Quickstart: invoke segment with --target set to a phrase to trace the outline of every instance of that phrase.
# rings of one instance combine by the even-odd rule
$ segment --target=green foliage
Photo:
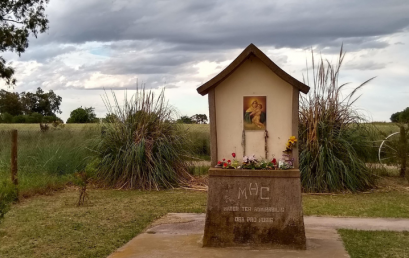
[[[15,201],[17,198],[17,192],[15,186],[10,183],[12,182],[4,181],[0,181],[0,224],[4,217],[7,212],[9,211],[11,203]]]
[[[399,121],[402,123],[409,123],[409,107],[408,107],[404,110],[403,110],[399,116]]]
[[[188,140],[186,144],[187,144],[186,149],[189,149],[193,155],[197,158],[205,159],[206,160],[210,160],[210,136],[209,127],[202,127],[198,125],[190,125],[186,132]]]
[[[112,123],[118,121],[118,117],[114,114],[108,113],[104,119],[103,120],[104,123]]]
[[[336,67],[321,58],[316,68],[313,57],[313,88],[307,96],[301,98],[299,135],[300,141],[300,165],[302,186],[306,192],[323,192],[356,191],[365,190],[373,185],[373,178],[362,159],[357,153],[366,153],[371,148],[367,132],[367,127],[362,125],[363,120],[361,115],[352,106],[357,99],[353,95],[370,80],[365,82],[353,90],[345,99],[341,95],[342,89],[346,84],[338,85],[338,77],[344,55],[341,48],[340,57]]]
[[[26,92],[22,92],[20,95],[20,100],[24,114],[30,115],[34,112],[38,113],[44,116],[56,116],[56,114],[61,114],[60,106],[62,101],[61,97],[57,95],[51,90],[47,93],[42,90],[41,88],[37,88],[36,93]]]
[[[29,115],[21,115],[13,116],[8,113],[5,113],[1,114],[0,119],[0,123],[16,123],[20,124],[25,123],[51,123],[57,121],[61,122],[63,121],[59,118],[55,116],[43,116],[40,114],[35,112]]]
[[[62,112],[59,108],[63,99],[51,90],[46,94],[41,88],[37,88],[37,92],[33,93],[28,92],[16,93],[3,90],[0,91],[0,114],[8,114],[13,117],[10,119],[2,119],[1,123],[30,123],[51,122],[56,120],[56,114]]]
[[[186,116],[184,116],[180,117],[178,120],[177,118],[177,123],[189,124],[193,124],[194,123],[192,119],[190,117]]]
[[[45,7],[49,0],[26,0],[24,1],[1,1],[0,6],[0,52],[10,51],[14,51],[20,54],[23,53],[29,44],[29,39],[30,35],[37,37],[38,33],[44,33],[48,28],[48,20],[45,13]],[[0,78],[4,79],[8,85],[14,85],[16,81],[13,77],[14,69],[6,66],[4,59],[0,57]]]
[[[395,112],[397,113],[392,114],[390,119],[392,122],[399,123],[409,123],[409,107],[407,107],[407,108],[400,112]]]
[[[8,113],[13,116],[21,115],[22,113],[22,105],[20,101],[20,97],[18,93],[11,92],[3,90],[1,90],[0,93],[0,113]]]
[[[393,113],[390,118],[391,122],[393,122],[398,123],[400,119],[399,119],[401,112],[395,112],[397,113]]]
[[[0,117],[1,117],[1,123],[12,123],[13,117],[12,115],[7,112],[6,113],[2,113]]]
[[[36,126],[36,131],[19,130],[18,137],[18,166],[19,188],[22,196],[29,196],[38,193],[46,193],[54,190],[63,188],[67,182],[72,180],[72,174],[85,168],[92,154],[89,149],[93,144],[92,139],[99,134],[99,128],[69,130],[65,129],[55,130],[50,130],[46,133],[41,133],[38,126]],[[10,177],[10,152],[11,146],[10,133],[5,131],[0,131],[0,140],[1,144],[0,153],[0,181]],[[19,125],[20,129],[27,125]]]
[[[173,187],[183,182],[188,176],[187,162],[185,160],[188,153],[185,148],[187,139],[185,130],[178,124],[169,122],[175,113],[165,102],[163,90],[156,99],[153,92],[147,92],[143,89],[138,91],[129,101],[125,96],[125,103],[120,106],[113,92],[114,105],[109,102],[108,96],[105,96],[104,100],[108,113],[117,115],[118,120],[112,123],[104,123],[105,132],[96,149],[100,156],[101,162],[98,178],[108,186],[126,188],[155,189]]]
[[[199,124],[207,124],[208,120],[207,115],[205,114],[197,114],[193,116],[192,115],[191,119],[194,123]]]
[[[69,118],[67,119],[67,123],[92,123],[97,122],[96,113],[95,115],[94,109],[93,107],[85,108],[80,107],[72,111]]]

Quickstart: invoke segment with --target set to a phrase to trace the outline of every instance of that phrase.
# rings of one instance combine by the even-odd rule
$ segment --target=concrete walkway
[[[304,217],[307,241],[307,250],[287,250],[283,249],[267,250],[253,250],[245,248],[201,248],[201,242],[204,228],[205,218],[205,214],[175,213],[171,213],[154,222],[150,228],[144,233],[140,234],[125,245],[109,256],[109,258],[164,257],[185,257],[204,258],[210,257],[261,258],[268,257],[272,258],[277,257],[290,258],[303,257],[307,258],[320,257],[342,258],[349,257],[348,253],[345,250],[341,238],[337,233],[336,229],[342,228],[364,230],[378,230],[409,231],[409,219],[354,218],[316,217]]]

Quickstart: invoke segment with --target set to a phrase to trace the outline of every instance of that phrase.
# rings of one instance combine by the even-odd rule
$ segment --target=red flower
[[[219,160],[217,164],[220,165],[221,164],[221,160],[220,162]]]
[[[223,157],[223,161],[225,161],[225,159]]]
[[[231,160],[226,161],[229,163],[231,163]]]
[[[223,167],[227,167],[227,163],[225,163],[224,162]]]
[[[233,158],[237,157],[236,156],[236,154],[234,153],[232,153]]]
[[[275,158],[273,158],[272,162],[275,166],[277,162]]]

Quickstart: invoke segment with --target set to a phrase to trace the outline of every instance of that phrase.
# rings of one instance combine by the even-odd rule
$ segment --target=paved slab
[[[271,258],[278,257],[288,258],[305,257],[318,258],[322,257],[341,258],[349,257],[335,228],[329,227],[311,226],[310,228],[306,223],[307,250],[290,250],[286,249],[264,250],[253,250],[246,248],[202,248],[202,241],[205,217],[205,214],[183,214],[171,213],[155,222],[146,232],[139,235],[125,245],[109,256],[109,258],[164,257],[196,257],[194,258],[214,257],[257,258],[262,258],[267,257]]]

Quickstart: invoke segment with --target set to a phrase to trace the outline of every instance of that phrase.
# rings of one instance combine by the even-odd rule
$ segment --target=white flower
[[[249,158],[246,156],[243,157],[243,162],[246,163],[248,162]]]

